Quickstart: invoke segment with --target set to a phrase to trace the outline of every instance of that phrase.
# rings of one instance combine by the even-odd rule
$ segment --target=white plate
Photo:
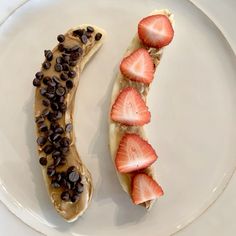
[[[20,218],[35,229],[48,235],[140,235],[169,235],[181,229],[207,209],[222,191],[231,177],[236,164],[235,156],[236,152],[233,143],[236,137],[236,128],[234,124],[236,116],[236,81],[235,56],[225,38],[210,19],[188,1],[166,1],[144,0],[133,1],[117,0],[83,1],[73,0],[47,1],[29,1],[10,17],[0,28],[0,76],[1,98],[0,148],[1,152],[0,167],[0,199]],[[43,50],[55,46],[57,34],[65,32],[69,28],[82,23],[96,24],[107,30],[108,36],[104,46],[90,63],[81,77],[81,82],[76,98],[78,107],[75,118],[75,125],[78,148],[84,161],[94,176],[95,193],[90,209],[74,224],[67,224],[56,214],[49,201],[42,179],[36,153],[33,116],[33,90],[31,82],[43,59]],[[175,38],[172,44],[166,49],[150,92],[148,102],[152,115],[152,123],[146,127],[148,138],[159,154],[157,173],[160,182],[165,190],[165,196],[156,203],[151,212],[146,213],[144,209],[132,205],[128,197],[119,186],[109,155],[107,144],[108,137],[107,114],[112,85],[122,55],[136,31],[137,20],[156,9],[168,8],[175,14]]]

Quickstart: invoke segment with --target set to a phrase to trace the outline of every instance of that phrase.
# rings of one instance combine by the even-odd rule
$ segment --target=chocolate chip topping
[[[87,27],[87,32],[92,33],[94,32],[94,28],[90,26]]]
[[[64,69],[63,68],[61,64],[55,64],[54,69],[56,70],[54,71],[60,72]]]
[[[102,38],[102,34],[101,33],[97,33],[95,36],[95,40],[98,41]]]
[[[43,67],[46,71],[47,70],[51,67],[51,63],[47,61],[43,63]]]
[[[64,201],[69,201],[70,199],[70,195],[68,191],[65,191],[61,193],[61,199]]]
[[[39,160],[39,162],[42,166],[46,166],[47,164],[47,158],[43,157],[42,156]]]
[[[36,87],[40,87],[41,83],[39,79],[35,78],[33,81],[33,85]]]
[[[45,60],[42,65],[42,71],[37,72],[33,81],[33,85],[39,88],[39,93],[42,97],[41,101],[43,106],[41,113],[35,120],[38,128],[39,134],[37,141],[39,148],[47,156],[39,158],[39,163],[46,168],[47,174],[50,179],[52,188],[60,188],[61,192],[61,200],[66,201],[76,202],[79,200],[84,188],[83,184],[81,182],[82,179],[80,174],[75,166],[70,166],[66,172],[61,171],[63,165],[68,164],[67,157],[70,151],[71,140],[67,136],[72,130],[72,124],[68,123],[63,126],[60,121],[67,109],[67,103],[66,96],[74,86],[74,81],[77,74],[73,67],[77,64],[83,54],[82,44],[86,44],[92,40],[101,40],[102,34],[94,32],[94,27],[89,26],[84,29],[77,29],[72,33],[80,42],[71,46],[68,46],[65,36],[61,34],[56,37],[59,43],[57,48],[59,53],[55,59],[52,50],[44,50]],[[46,71],[51,67],[55,69],[54,74],[48,76]]]
[[[37,79],[41,80],[43,77],[43,73],[40,71],[36,73],[35,76]]]
[[[67,123],[69,124],[66,124],[65,129],[66,132],[71,132],[72,128],[73,127],[71,123]]]
[[[68,89],[72,89],[73,87],[73,82],[71,80],[67,80],[66,82],[66,86]]]
[[[37,144],[40,146],[44,146],[42,145],[46,144],[47,140],[47,138],[43,136],[39,136],[37,139]]]
[[[58,42],[59,42],[61,43],[65,41],[65,36],[62,34],[58,35],[57,38]]]
[[[82,35],[80,38],[82,43],[85,44],[88,42],[88,39],[86,35]]]
[[[45,50],[44,53],[45,57],[47,60],[48,61],[52,61],[53,57],[53,54],[51,50]]]

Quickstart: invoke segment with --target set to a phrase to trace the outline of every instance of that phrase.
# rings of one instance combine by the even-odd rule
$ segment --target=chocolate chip
[[[53,111],[57,111],[59,108],[58,104],[54,102],[54,103],[51,104],[51,108]]]
[[[57,63],[57,65],[56,63],[54,67],[55,71],[60,72],[61,72],[63,68],[62,65]]]
[[[56,120],[61,119],[63,114],[59,111],[58,110],[55,114],[55,116]]]
[[[56,122],[52,122],[50,125],[50,129],[54,131],[56,128],[60,127],[60,125]]]
[[[45,57],[48,61],[52,61],[53,57],[53,54],[51,50],[45,50],[44,53]]]
[[[58,182],[60,183],[60,182],[62,178],[62,177],[61,173],[56,173],[53,179]]]
[[[63,62],[65,63],[69,63],[70,56],[66,54],[61,55],[63,56]],[[61,64],[61,63],[60,62],[60,64]]]
[[[73,189],[72,188],[72,186],[70,182],[68,180],[66,183],[66,188],[69,190]]]
[[[79,56],[80,58],[80,53],[78,52],[74,52],[70,54],[70,60],[74,61],[78,60]]]
[[[76,36],[82,36],[84,34],[85,30],[83,29],[78,29],[74,31],[73,30],[73,35]]]
[[[35,78],[33,81],[33,86],[38,87],[40,87],[41,83],[39,79]]]
[[[54,165],[50,165],[49,167],[48,165],[47,171],[47,175],[51,177],[55,175],[56,172],[55,167]]]
[[[64,50],[64,46],[61,42],[58,46],[58,50],[61,52],[65,51]]]
[[[71,202],[74,203],[78,201],[80,197],[80,195],[76,193],[72,195],[71,198]]]
[[[97,33],[95,36],[95,40],[98,41],[102,38],[102,34],[101,33]]]
[[[67,174],[73,171],[76,171],[78,169],[74,166],[70,166],[67,170]]]
[[[61,73],[60,78],[63,82],[64,81],[68,80],[68,78],[69,78],[67,74],[63,73]]]
[[[48,82],[51,78],[49,76],[45,76],[43,79],[43,82],[46,86]]]
[[[60,188],[60,186],[59,182],[58,182],[54,180],[52,180],[51,185],[53,188]]]
[[[61,193],[61,199],[64,201],[69,201],[70,199],[70,195],[68,191],[65,191]]]
[[[71,61],[69,62],[69,66],[75,67],[74,66],[78,63],[76,61]]]
[[[76,76],[76,72],[72,70],[71,69],[68,73],[68,77],[71,78],[75,78]]]
[[[65,112],[67,108],[66,104],[62,103],[59,108],[62,113],[64,113]]]
[[[55,96],[54,93],[48,93],[48,92],[44,95],[49,99],[55,98],[53,97]]]
[[[46,88],[40,88],[40,93],[42,96],[46,96],[45,95],[47,91]]]
[[[39,127],[40,132],[47,132],[48,130],[48,129],[47,125],[43,123],[43,125],[42,123]]]
[[[65,190],[67,188],[66,183],[67,185],[67,182],[65,178],[63,176],[60,181],[61,188],[62,186]]]
[[[66,82],[66,86],[68,89],[72,89],[73,87],[73,82],[71,80],[67,80]]]
[[[56,142],[60,141],[61,137],[60,134],[54,133],[52,133],[49,137],[49,141],[52,142]]]
[[[66,155],[68,153],[69,149],[69,147],[60,147],[60,150],[63,155]]]
[[[56,86],[52,86],[48,85],[47,90],[48,93],[55,93],[56,88],[54,87]],[[48,81],[48,83],[49,83],[49,82]]]
[[[44,65],[42,65],[45,70],[47,70],[51,67],[51,63],[47,61],[42,64]]]
[[[55,129],[55,133],[59,134],[63,134],[64,133],[64,129],[61,127],[59,127]]]
[[[60,142],[61,146],[64,147],[68,147],[70,144],[70,139],[66,137],[63,137]]]
[[[80,38],[82,43],[85,44],[86,44],[88,40],[87,36],[83,34]]]
[[[63,62],[63,58],[60,56],[56,58],[56,63],[58,64],[62,64]]]
[[[55,159],[60,156],[61,156],[61,152],[57,150],[56,150],[52,152],[52,158]]]
[[[64,87],[60,86],[62,87],[58,87],[56,90],[56,94],[59,96],[63,96],[64,95],[66,91]]]
[[[44,120],[45,120],[43,116],[39,115],[41,116],[36,117],[35,122],[38,124],[44,122]]]
[[[43,105],[47,107],[50,105],[50,101],[47,99],[43,99],[42,102]]]
[[[61,97],[57,97],[57,101],[60,105],[61,104],[65,101],[65,97],[63,96],[59,96]]]
[[[66,132],[71,132],[72,128],[73,127],[71,123],[67,123],[69,124],[66,124],[65,129]]]
[[[63,69],[63,71],[69,71],[69,65],[67,63],[63,63],[62,65]]]
[[[50,122],[52,122],[56,120],[56,117],[55,113],[50,112],[47,117]]]
[[[57,40],[61,43],[65,41],[65,36],[62,34],[61,34],[57,36]]]
[[[75,188],[76,192],[81,193],[83,192],[84,188],[83,184],[78,181],[75,185]]]
[[[42,116],[45,117],[50,113],[48,112],[50,112],[48,108],[45,108],[41,113]]]
[[[59,165],[61,161],[61,157],[56,157],[58,158],[54,159],[54,165],[57,166]]]
[[[46,157],[42,157],[39,159],[39,163],[43,166],[46,166],[47,164],[47,158]]]
[[[59,77],[56,76],[52,76],[52,80],[57,84],[60,84],[60,80]]]
[[[40,72],[37,72],[35,75],[36,78],[40,80],[43,78],[43,74],[40,70]]]
[[[43,149],[43,151],[46,152],[44,153],[48,155],[51,154],[54,148],[53,147],[51,144],[46,145]]]
[[[54,87],[58,84],[54,81],[56,80],[50,79],[47,83],[48,86],[50,87]],[[49,92],[49,91],[48,90],[48,92]]]
[[[75,183],[73,182],[77,182],[79,180],[80,176],[76,171],[73,171],[69,173],[68,176],[69,181]]]
[[[67,163],[65,162],[67,162],[65,157],[62,157],[61,160],[60,165],[63,165]]]
[[[85,36],[86,34],[87,38],[90,38],[91,37],[91,33],[89,32],[85,32]]]
[[[47,141],[47,138],[43,136],[39,136],[37,139],[37,143],[39,146],[43,146]]]
[[[94,28],[90,26],[87,27],[87,32],[93,33],[94,32]]]

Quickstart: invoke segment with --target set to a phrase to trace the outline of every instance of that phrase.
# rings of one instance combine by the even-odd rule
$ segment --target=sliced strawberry
[[[160,185],[149,176],[147,174],[141,173],[136,175],[135,175],[132,181],[132,185],[131,196],[134,203],[135,204],[139,204],[143,203],[147,201],[156,199],[158,197],[162,196],[164,193]]]
[[[138,27],[138,34],[141,41],[146,45],[150,47],[158,48],[162,48],[164,46],[168,45],[172,40],[174,35],[174,31],[171,23],[168,17],[164,15],[154,15],[144,18],[139,22]]]
[[[112,107],[111,114],[111,119],[122,124],[129,125],[134,125],[141,126],[150,122],[150,116],[151,116],[147,106],[146,105],[141,96],[137,91],[137,90],[132,87],[127,87],[121,91]]]
[[[149,143],[136,134],[130,134],[126,133],[122,138],[119,145],[115,161],[116,167],[119,172],[123,173],[127,173],[143,169],[149,166],[157,160],[157,156],[154,149],[152,147]]]
[[[135,51],[128,56],[123,59],[120,65],[120,69],[122,74],[129,79],[134,81],[141,82],[146,83],[144,84],[149,84],[152,82],[154,74],[154,66],[153,61],[147,50],[143,48],[140,48]]]

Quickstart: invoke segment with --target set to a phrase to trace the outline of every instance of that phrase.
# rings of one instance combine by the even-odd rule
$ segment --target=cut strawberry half
[[[154,66],[153,61],[147,50],[143,48],[140,48],[135,51],[128,56],[123,59],[120,65],[120,69],[122,74],[129,79],[134,81],[141,82],[146,83],[144,84],[149,84],[152,82],[154,75]]]
[[[147,174],[141,173],[139,174],[138,174],[133,177],[132,184],[131,196],[134,204],[140,204],[150,200],[153,200],[163,195],[164,193],[160,185],[149,176]]]
[[[138,34],[141,41],[146,45],[150,47],[158,48],[162,48],[164,46],[168,45],[172,40],[174,35],[174,31],[171,23],[168,17],[164,15],[158,14],[160,15],[154,15],[144,18],[139,22],[138,27]]]
[[[157,156],[154,149],[152,147],[149,143],[136,134],[132,134],[126,133],[122,138],[119,145],[115,161],[116,167],[119,172],[123,173],[127,173],[143,169],[149,166],[157,160]]]
[[[141,126],[150,122],[150,118],[151,116],[147,106],[146,105],[141,96],[137,91],[137,90],[132,87],[127,87],[121,91],[112,107],[111,114],[111,119],[122,124],[128,125],[132,125]]]

